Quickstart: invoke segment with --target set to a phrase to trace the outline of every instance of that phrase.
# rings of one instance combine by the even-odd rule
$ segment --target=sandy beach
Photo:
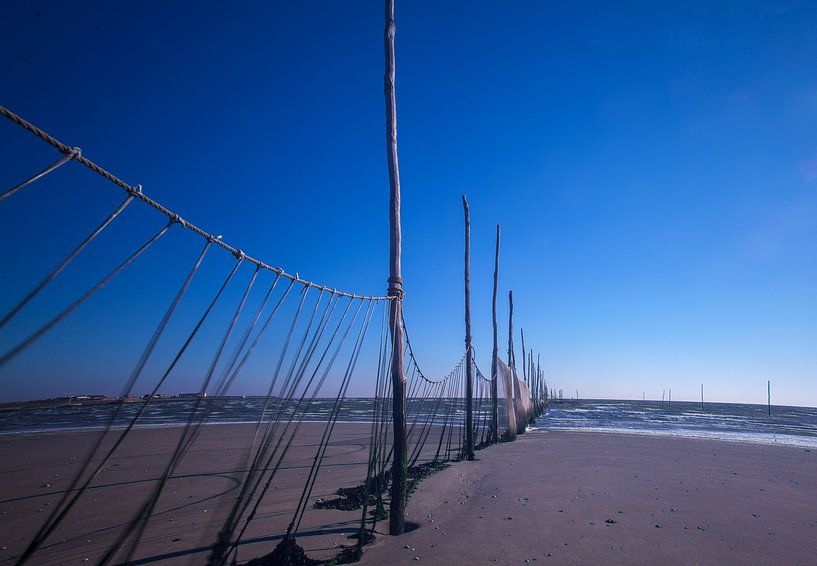
[[[800,448],[666,437],[570,432],[527,433],[515,443],[500,445],[478,453],[478,462],[462,462],[424,481],[409,502],[407,519],[419,525],[417,529],[397,538],[382,536],[364,553],[363,565],[410,563],[463,564],[817,564],[817,453]]]
[[[202,564],[237,485],[248,439],[252,433],[252,425],[209,425],[196,442],[169,483],[136,554],[135,564]],[[31,564],[95,563],[154,484],[173,450],[181,428],[134,429],[123,446],[65,522],[35,556]],[[82,431],[0,436],[0,563],[7,564],[20,554],[72,478],[96,434]],[[272,551],[290,521],[324,425],[305,422],[270,491],[243,539],[238,560],[246,561]],[[358,486],[365,476],[370,430],[369,424],[338,424],[310,499],[333,497],[336,488]],[[328,559],[336,556],[338,545],[352,543],[345,537],[355,531],[360,519],[360,511],[316,510],[309,505],[297,540],[313,558]]]
[[[679,438],[572,432],[533,432],[516,441],[480,451],[476,462],[460,462],[424,481],[408,503],[408,519],[419,527],[398,538],[380,534],[366,550],[362,564],[426,563],[439,564],[472,563],[499,564],[552,563],[689,564],[817,564],[817,453],[807,449]],[[172,480],[137,552],[135,564],[202,564],[236,483],[249,430],[247,425],[209,425]],[[137,429],[66,522],[36,556],[36,564],[90,563],[106,549],[143,495],[148,491],[173,447],[179,428]],[[68,482],[93,437],[93,433],[65,432],[0,436],[0,531],[3,563],[12,563]],[[238,558],[243,561],[271,552],[287,525],[322,426],[307,424],[268,497],[246,534]],[[369,430],[367,425],[339,424],[311,499],[331,497],[336,488],[356,486],[364,474]],[[308,510],[298,540],[312,558],[331,559],[357,527],[360,511]]]

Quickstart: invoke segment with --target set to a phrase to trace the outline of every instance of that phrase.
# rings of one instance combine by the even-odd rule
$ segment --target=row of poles
[[[769,379],[767,382],[767,403],[768,415],[771,416],[771,382]],[[701,411],[704,412],[704,384],[701,384]],[[672,391],[673,390],[669,389],[669,394],[667,402],[668,405],[672,403]],[[661,401],[662,407],[665,402],[666,390],[662,390],[662,397]],[[642,402],[645,402],[645,392],[642,395]]]
[[[393,536],[404,533],[408,474],[408,458],[406,380],[404,365],[404,332],[401,320],[404,293],[401,266],[402,235],[401,226],[401,191],[398,154],[395,78],[395,51],[394,42],[396,27],[394,12],[394,0],[386,0],[384,39],[385,65],[384,88],[386,115],[386,142],[390,192],[389,218],[390,232],[390,253],[388,287],[388,296],[392,297],[389,314],[389,321],[392,343],[392,354],[390,370],[393,393],[392,417],[393,423],[393,453],[390,498],[389,531]],[[468,460],[474,460],[473,395],[474,369],[471,327],[470,280],[470,213],[467,198],[462,196],[465,220],[465,262],[464,275],[465,297],[465,340],[466,380],[465,389],[466,403],[464,457]],[[499,442],[497,374],[498,370],[497,303],[500,235],[500,225],[497,229],[492,309],[493,339],[491,382],[492,416],[489,443]],[[523,374],[534,395],[534,415],[542,409],[542,400],[547,398],[547,388],[537,359],[535,365],[532,351],[525,356],[524,335],[522,334]],[[516,366],[513,351],[513,303],[512,291],[509,295],[510,306],[508,362],[513,371]],[[518,382],[514,379],[515,397],[519,395]]]

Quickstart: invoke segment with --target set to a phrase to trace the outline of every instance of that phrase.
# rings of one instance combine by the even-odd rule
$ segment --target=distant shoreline
[[[132,403],[143,401],[145,396],[130,396],[122,400],[118,397],[110,397],[103,395],[81,395],[83,396],[59,397],[35,400],[11,401],[0,403],[0,411],[57,407],[69,405],[69,399],[71,399],[70,405],[103,405],[121,402]],[[660,405],[668,407],[690,404],[700,407],[700,401],[694,400],[675,400],[663,402],[659,399],[618,399],[596,398],[583,398],[579,399],[553,399],[549,401],[553,405],[570,404],[578,402],[610,403],[635,403],[649,405]],[[154,397],[151,401],[189,401],[198,398],[193,394],[178,395],[163,394]],[[266,395],[225,395],[223,396],[204,396],[207,400],[266,399]],[[703,406],[734,405],[767,408],[767,403],[754,403],[706,401]],[[797,409],[817,409],[817,407],[808,405],[783,405],[771,404],[771,408],[781,410],[792,408]],[[347,397],[347,400],[362,399],[371,399],[375,397],[363,396]],[[272,399],[281,398],[272,395]]]

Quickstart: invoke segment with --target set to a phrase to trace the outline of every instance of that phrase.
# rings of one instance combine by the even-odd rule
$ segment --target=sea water
[[[723,403],[708,403],[680,402],[665,403],[652,401],[590,400],[554,402],[545,415],[531,427],[533,431],[578,431],[678,436],[774,444],[772,443],[817,448],[817,408],[781,406],[771,406],[771,416],[767,405]]]
[[[707,403],[673,402],[602,400],[556,401],[529,428],[532,433],[560,430],[679,436],[792,445],[817,448],[817,408],[773,406],[770,416],[766,405]],[[332,413],[336,399],[305,400],[300,406],[295,402],[259,397],[228,397],[198,401],[194,399],[161,399],[150,402],[137,421],[138,428],[185,425],[194,409],[210,423],[254,423],[283,411],[284,418],[303,417],[304,421],[325,422]],[[0,434],[105,428],[109,423],[116,428],[127,426],[141,408],[141,401],[119,405],[111,404],[67,405],[36,409],[0,411]],[[427,423],[461,425],[466,414],[463,399],[409,399],[407,420],[421,426]],[[350,398],[343,401],[338,410],[338,422],[372,422],[376,409],[374,399]],[[475,412],[475,422],[486,416],[491,403],[483,403]],[[390,418],[390,406],[386,406],[385,416]]]

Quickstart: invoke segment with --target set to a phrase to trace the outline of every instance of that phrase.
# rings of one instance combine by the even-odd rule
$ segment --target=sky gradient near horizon
[[[539,351],[551,385],[587,398],[658,398],[669,388],[676,400],[696,400],[704,382],[708,401],[765,402],[766,379],[773,380],[773,403],[817,406],[817,45],[817,2],[572,2],[397,2],[397,126],[403,193],[405,311],[413,343],[428,375],[444,374],[463,350],[461,194],[468,194],[472,215],[472,296],[475,348],[482,367],[490,366],[494,225],[502,224],[500,353],[506,344],[507,290],[515,292],[515,328],[524,328],[526,343]],[[196,223],[270,263],[331,286],[376,295],[385,293],[388,264],[388,183],[384,142],[382,2],[132,3],[39,1],[7,5],[0,27],[0,103],[52,133]],[[1,264],[36,273],[44,253],[58,256],[74,226],[86,226],[119,197],[94,180],[70,195],[47,190],[0,205]],[[86,382],[88,392],[117,393],[105,377],[117,367],[122,352],[78,339],[78,333],[54,343],[98,368],[85,374],[37,352],[3,372],[3,400],[61,395]],[[54,156],[8,123],[0,125],[0,183],[8,187]],[[142,325],[137,313],[153,300],[148,290],[132,290],[133,320],[107,320],[107,301],[76,313],[75,327]],[[1,283],[3,312],[23,291],[5,274]],[[367,384],[360,382],[350,393],[367,394]],[[184,380],[170,391],[189,390]]]

